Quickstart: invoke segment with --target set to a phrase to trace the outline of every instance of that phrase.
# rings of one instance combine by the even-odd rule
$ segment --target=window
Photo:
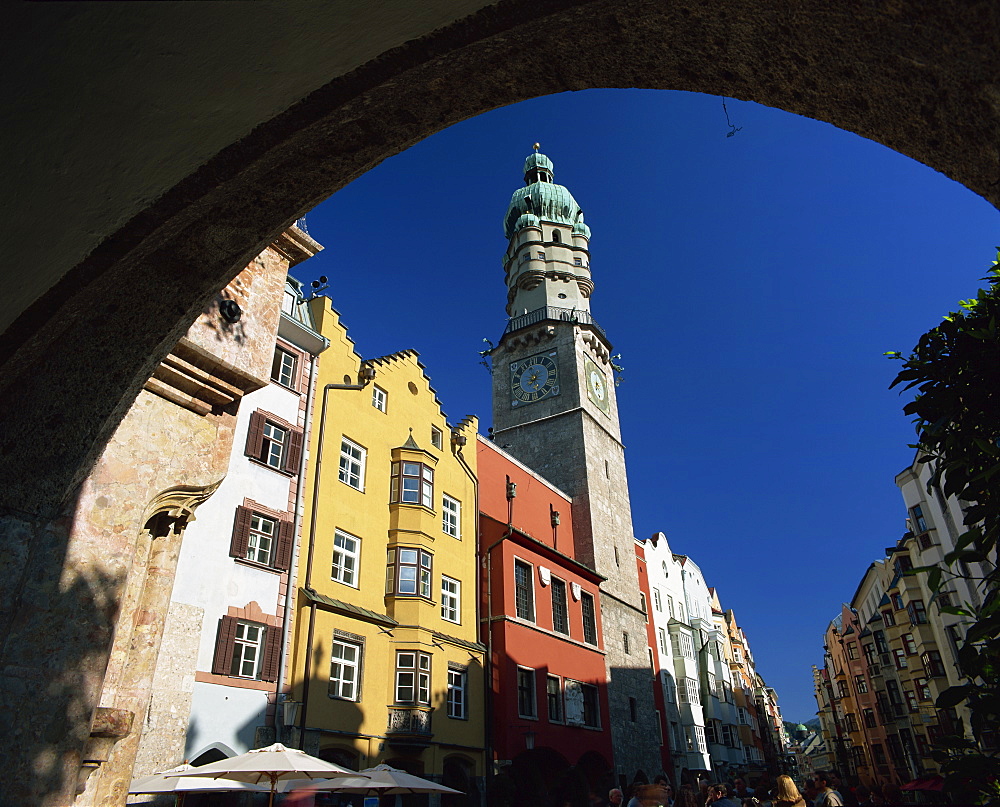
[[[863,711],[863,718],[865,726],[869,728],[875,728],[877,724],[874,710],[870,708],[865,708]]]
[[[277,678],[280,644],[277,633],[273,636],[265,625],[226,615],[220,620],[212,666],[212,672],[217,675],[229,676],[273,682]]]
[[[853,642],[849,642],[846,646],[847,650],[847,654],[848,658],[852,660],[857,659],[857,645]]]
[[[560,233],[556,230],[552,230],[552,241],[555,243],[561,243],[561,238]]]
[[[904,607],[903,600],[901,594],[897,592],[891,593],[891,599],[894,609],[898,610],[902,610]]]
[[[652,592],[653,601],[655,610],[662,613],[662,606],[661,595],[659,589],[653,587]]]
[[[648,609],[647,600],[645,594],[640,592],[640,609],[644,616],[644,620],[648,625]]]
[[[887,764],[885,752],[881,744],[877,743],[873,743],[871,747],[874,760],[877,765],[883,765]]]
[[[566,678],[564,695],[566,722],[570,725],[584,726],[592,728],[600,728],[599,692],[596,686]]]
[[[284,571],[288,569],[291,561],[293,541],[293,524],[288,515],[264,508],[249,500],[245,500],[245,506],[237,507],[230,547],[230,556]]]
[[[638,705],[636,699],[632,697],[629,697],[629,706],[630,722],[638,722]]]
[[[289,423],[278,417],[258,410],[251,413],[245,452],[248,456],[276,470],[292,474],[297,473],[302,453],[302,431],[295,428]]]
[[[468,719],[468,675],[466,670],[456,666],[449,666],[448,673],[447,714],[449,718],[462,719]]]
[[[404,461],[392,463],[392,473],[390,501],[423,505],[429,509],[433,509],[433,485],[434,471],[430,466],[417,462]]]
[[[661,711],[657,710],[654,710],[658,745],[663,746],[664,742],[662,719]]]
[[[456,623],[460,623],[460,582],[446,576],[442,576],[441,583],[441,613],[442,619]]]
[[[534,598],[532,566],[524,561],[515,560],[514,565],[515,591],[515,598],[516,614],[518,618],[534,622],[535,617],[534,608]]]
[[[895,622],[893,612],[890,610],[886,610],[881,613],[884,625],[887,627],[894,626]]]
[[[928,526],[920,505],[917,505],[910,509],[912,520],[912,524],[914,532],[919,533],[927,532]]]
[[[864,674],[855,675],[855,683],[856,689],[859,694],[864,694],[868,692],[867,684]]]
[[[851,713],[847,713],[845,716],[845,720],[847,731],[852,732],[858,731],[858,725],[857,720],[855,714]]]
[[[700,726],[693,726],[691,729],[693,736],[693,749],[688,749],[703,753],[707,751],[704,727]]]
[[[733,729],[734,727],[728,724],[722,724],[722,743],[727,747],[735,747],[734,733]]]
[[[546,695],[548,716],[549,722],[564,723],[563,698],[561,680],[558,676],[548,675],[546,682]]]
[[[928,678],[945,676],[946,672],[940,652],[936,650],[931,650],[926,652],[922,656],[922,660],[925,671]]]
[[[386,593],[407,596],[421,596],[429,599],[431,595],[432,555],[424,550],[399,547],[387,549]]]
[[[908,554],[904,554],[897,557],[894,564],[894,570],[897,575],[901,575],[907,571],[912,570],[912,560]]]
[[[929,684],[928,679],[920,677],[913,680],[918,700],[932,700],[933,698]]]
[[[358,490],[363,490],[366,455],[366,450],[344,437],[342,441],[339,470],[339,480]]]
[[[869,666],[877,663],[875,649],[873,644],[865,644],[862,646],[865,660]]]
[[[565,582],[557,578],[553,577],[550,584],[552,604],[552,611],[553,629],[557,632],[569,635],[569,625],[567,595]]]
[[[923,600],[912,600],[907,606],[907,611],[911,625],[927,624],[927,615]]]
[[[353,587],[358,587],[357,578],[358,559],[360,540],[356,537],[336,529],[334,537],[334,544],[331,573],[331,579]]]
[[[461,506],[460,502],[445,494],[442,499],[442,529],[444,533],[456,539],[460,539],[460,520]]]
[[[875,645],[879,653],[888,653],[888,648],[883,631],[874,631],[873,634]]]
[[[438,449],[442,449],[443,445],[443,434],[442,430],[432,425],[431,430],[430,438],[432,446]]]
[[[543,252],[537,252],[536,255],[537,259],[541,260],[545,260],[545,253]]]
[[[535,673],[533,669],[517,667],[517,687],[518,713],[519,717],[533,718],[537,717],[535,693]]]
[[[893,652],[896,668],[900,670],[907,668],[907,663],[905,651],[901,648],[894,648]]]
[[[915,655],[917,652],[917,647],[912,633],[907,633],[902,636],[905,651],[907,655]]]
[[[372,390],[372,406],[383,413],[387,413],[387,395],[386,391],[377,385],[373,385]]]
[[[855,767],[867,767],[864,748],[860,746],[855,746],[851,748],[852,757]]]
[[[430,701],[430,654],[412,651],[396,651],[395,702],[403,704],[419,704],[428,705]]]
[[[574,257],[574,265],[577,266],[582,266],[583,264],[582,258],[578,257]]]
[[[630,654],[630,638],[628,632],[623,632],[622,636],[622,640],[623,650],[625,654]]]
[[[659,650],[663,655],[668,655],[666,636],[665,632],[663,628],[657,628],[657,634]]]
[[[675,633],[671,635],[671,642],[674,656],[679,657],[684,657],[694,659],[695,656],[691,637],[684,633]]]
[[[360,669],[361,659],[361,646],[356,643],[344,640],[335,636],[333,642],[329,690],[329,695],[334,698],[353,701],[359,700]]]
[[[848,686],[846,681],[842,680],[837,680],[838,696],[839,698],[843,699],[848,697]]]
[[[698,683],[695,679],[687,678],[678,678],[676,684],[677,694],[679,703],[700,704],[700,696]]]
[[[671,598],[668,594],[666,598],[667,602],[667,608],[668,614],[671,619],[675,618],[674,602],[672,596]]]
[[[677,698],[676,693],[676,686],[673,677],[668,673],[664,673],[663,684],[665,701],[672,703],[676,703]]]
[[[271,379],[289,388],[295,388],[297,385],[297,366],[298,358],[295,354],[276,346],[272,363],[271,374]]]
[[[584,641],[589,644],[593,645],[597,644],[596,616],[595,611],[594,596],[584,591],[581,595],[581,607],[584,637]]]
[[[916,695],[913,691],[906,690],[904,693],[909,713],[919,713],[919,707]]]
[[[229,672],[230,676],[253,679],[257,679],[259,675],[266,627],[258,624],[239,621],[236,625],[235,639]]]

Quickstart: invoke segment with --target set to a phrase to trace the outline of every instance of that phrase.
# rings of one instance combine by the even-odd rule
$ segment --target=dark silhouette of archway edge
[[[0,436],[3,481],[0,506],[49,518],[84,477],[151,372],[211,296],[291,221],[373,166],[435,132],[478,113],[540,95],[597,87],[678,88],[751,100],[828,122],[889,146],[947,174],[997,206],[1000,75],[994,44],[1000,40],[1000,12],[994,2],[895,4],[740,0],[656,2],[574,2],[570,0],[508,0],[389,52],[325,86],[227,148],[112,235],[19,318],[0,341],[5,428]]]

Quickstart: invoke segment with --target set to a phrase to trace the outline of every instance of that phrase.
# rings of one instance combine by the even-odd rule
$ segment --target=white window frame
[[[461,540],[461,503],[456,499],[446,494],[442,494],[442,529],[444,533],[457,540]]]
[[[331,656],[331,666],[329,692],[331,698],[356,702],[360,701],[361,670],[363,649],[360,643],[347,640],[334,635]],[[349,694],[344,694],[349,686]],[[353,652],[353,658],[349,657]]]
[[[252,680],[258,680],[261,672],[267,627],[261,624],[252,622],[239,620],[236,627],[233,649],[230,664],[230,676]],[[257,632],[254,638],[249,637],[250,630]]]
[[[661,594],[658,588],[653,587],[652,590],[653,601],[655,610],[662,613],[662,603]]]
[[[361,538],[336,528],[334,536],[334,546],[332,558],[331,575],[332,580],[355,588],[359,588],[358,577]]]
[[[396,503],[421,505],[431,510],[433,509],[434,487],[434,468],[423,462],[406,460],[392,462],[391,472],[390,503]]]
[[[338,477],[340,481],[357,490],[364,491],[364,486],[366,459],[367,453],[365,449],[345,436],[342,439]]]
[[[535,608],[534,585],[534,565],[515,557],[514,562],[515,614],[518,619],[534,622],[536,613]],[[518,597],[518,591],[524,591],[527,602],[525,611],[530,611],[530,615],[522,615],[522,609]],[[518,580],[518,569],[526,570],[526,585],[521,585]]]
[[[707,746],[704,727],[695,725],[693,727],[697,749],[698,752],[703,753],[707,753]]]
[[[276,345],[271,370],[271,380],[289,389],[294,389],[297,376],[296,372],[299,359],[297,354]]]
[[[448,676],[447,705],[447,714],[448,718],[469,720],[468,707],[468,671],[449,667],[447,672]]]
[[[518,665],[516,669],[516,689],[518,717],[526,719],[537,719],[538,712],[537,705],[537,686],[535,669]],[[522,681],[530,681],[530,687],[522,687]],[[530,703],[523,702],[530,696]],[[521,707],[528,706],[530,712]],[[521,698],[523,689],[525,698]]]
[[[435,426],[431,426],[431,433],[430,437],[432,446],[440,450],[443,448],[443,431]]]
[[[419,596],[430,600],[433,568],[433,554],[417,547],[390,547],[387,551],[387,562],[386,593],[397,596]],[[408,574],[404,579],[403,570],[414,569],[412,575]]]
[[[548,719],[550,723],[564,724],[566,722],[564,698],[563,693],[563,685],[561,677],[553,674],[547,674],[546,679],[546,702]],[[553,716],[553,701],[556,705],[556,717]],[[553,683],[555,684],[553,692]]]
[[[372,407],[383,413],[387,413],[387,391],[377,385],[372,385]]]
[[[661,626],[657,630],[658,645],[660,653],[666,656],[670,656],[670,652],[667,645],[666,632]]]
[[[441,580],[441,616],[444,620],[458,624],[461,622],[461,584],[458,580],[442,575]]]
[[[276,519],[253,512],[251,516],[247,540],[247,551],[245,556],[246,560],[268,566],[273,563],[275,544],[279,536],[279,523]],[[269,524],[271,529],[265,529],[264,524]]]
[[[417,651],[407,650],[396,650],[395,685],[394,689],[395,703],[400,704],[430,705],[430,682],[431,658],[429,654]]]
[[[288,446],[289,430],[265,418],[262,440],[263,444],[261,456],[264,463],[270,467],[279,470],[284,470],[284,456]]]

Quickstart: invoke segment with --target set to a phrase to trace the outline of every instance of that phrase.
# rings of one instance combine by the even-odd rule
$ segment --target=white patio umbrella
[[[269,807],[272,805],[277,783],[284,780],[312,780],[346,776],[368,778],[364,775],[311,756],[300,750],[288,748],[279,742],[267,747],[251,750],[238,756],[212,763],[178,774],[181,777],[207,777],[244,782],[256,785],[269,784]]]
[[[264,786],[226,780],[201,779],[193,777],[182,777],[178,774],[197,769],[193,766],[186,763],[171,769],[133,780],[130,784],[129,794],[152,794],[175,793],[177,805],[183,804],[185,793],[201,792],[242,791],[267,792],[268,788]]]
[[[288,781],[281,786],[283,791],[303,789],[363,794],[368,795],[428,793],[439,793],[462,794],[462,792],[411,774],[384,764],[353,773],[348,777],[342,777],[328,781]]]

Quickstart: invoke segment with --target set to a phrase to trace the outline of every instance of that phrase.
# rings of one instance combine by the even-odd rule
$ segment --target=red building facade
[[[479,437],[478,454],[480,529],[482,642],[488,646],[488,709],[492,731],[492,757],[498,769],[510,775],[498,777],[498,787],[530,787],[536,797],[540,786],[562,802],[590,791],[600,793],[612,785],[612,750],[598,585],[604,578],[575,559],[570,498],[489,441]],[[493,794],[497,803],[504,801],[503,794]],[[512,790],[509,801],[516,802],[519,796]]]

